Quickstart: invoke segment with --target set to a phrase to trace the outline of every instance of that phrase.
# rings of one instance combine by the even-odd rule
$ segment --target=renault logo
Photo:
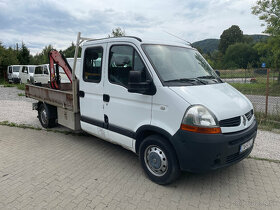
[[[243,114],[242,118],[243,120],[243,125],[246,126],[246,118]]]

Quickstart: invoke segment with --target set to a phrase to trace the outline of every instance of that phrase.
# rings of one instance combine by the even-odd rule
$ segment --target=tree
[[[258,0],[256,4],[256,6],[252,7],[252,13],[258,16],[260,20],[264,21],[266,24],[266,28],[265,32],[271,35],[271,36],[268,40],[266,45],[266,49],[270,52],[266,53],[270,55],[271,67],[275,67],[277,71],[279,71],[278,81],[280,84],[280,70],[279,72],[280,65],[280,11],[280,0]]]
[[[230,45],[226,51],[226,53],[224,59],[225,64],[224,62],[225,67],[230,68],[234,67],[236,68],[240,68],[247,69],[248,65],[249,64],[253,64],[255,67],[258,60],[258,56],[257,52],[253,47],[248,44],[244,43],[235,43],[237,44]]]
[[[70,46],[66,49],[60,52],[67,58],[71,58],[74,57],[75,51],[76,46],[75,46],[73,42],[71,44],[71,46]],[[78,56],[79,58],[81,55],[81,47],[79,47]]]
[[[23,42],[22,43],[21,49],[18,52],[17,58],[18,58],[20,64],[22,65],[26,65],[30,63],[30,52],[28,48],[27,48]]]
[[[252,13],[255,15],[259,16],[259,19],[263,21],[267,24],[265,32],[274,36],[279,36],[280,34],[280,0],[258,0],[256,6],[252,7]],[[263,24],[262,24],[263,26],[265,25]]]
[[[45,64],[49,63],[49,61],[48,54],[50,50],[54,49],[52,45],[47,45],[49,46],[45,46],[45,47],[42,51],[42,52],[37,54],[33,57],[34,58],[30,60],[32,61],[31,64],[39,65],[37,64]]]
[[[243,33],[237,25],[234,25],[232,26],[226,30],[225,29],[220,37],[219,50],[224,54],[229,46],[236,43],[244,41],[243,40]]]
[[[108,35],[108,37],[119,37],[127,35],[125,34],[125,30],[123,30],[119,27],[118,27],[114,29],[113,28],[111,34]]]

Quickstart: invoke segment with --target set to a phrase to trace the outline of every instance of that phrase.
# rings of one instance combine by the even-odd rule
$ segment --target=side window
[[[24,73],[28,73],[28,70],[26,66],[25,66],[23,67],[22,68],[22,72]]]
[[[83,80],[87,82],[91,82],[98,83],[101,81],[102,65],[103,53],[103,48],[101,47],[95,47],[91,48],[87,48],[85,51],[84,59],[83,72]]]
[[[128,87],[129,73],[131,70],[137,71],[141,71],[142,73],[142,81],[145,82],[146,80],[146,73],[147,71],[145,66],[139,55],[135,49],[131,46],[114,46],[110,48],[109,64],[108,73],[109,81],[113,83],[121,85],[125,87]]]
[[[44,66],[44,74],[48,75],[49,74],[48,71],[48,67],[46,66]]]

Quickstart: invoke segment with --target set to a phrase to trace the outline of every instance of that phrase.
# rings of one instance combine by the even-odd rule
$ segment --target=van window
[[[23,74],[24,73],[28,73],[28,69],[25,65],[22,69]]]
[[[35,74],[43,74],[43,67],[41,66],[37,66],[35,69]]]
[[[48,67],[46,66],[44,66],[44,74],[48,75],[49,74]]]
[[[20,68],[20,66],[13,66],[13,72],[19,72]]]
[[[29,67],[29,73],[34,73],[35,67],[31,66],[33,67]]]
[[[87,48],[85,51],[84,61],[83,70],[83,80],[87,82],[91,82],[98,83],[101,81],[102,63],[103,53],[103,48],[101,47],[95,47],[91,48]]]
[[[9,69],[9,73],[12,73],[12,67],[10,65]]]
[[[116,46],[118,45],[111,47],[110,52],[109,64],[108,73],[109,81],[112,83],[121,85],[125,87],[128,87],[129,73],[132,70],[137,71],[141,71],[142,73],[142,81],[145,82],[146,80],[146,72],[147,70],[141,58],[135,49],[131,46]]]

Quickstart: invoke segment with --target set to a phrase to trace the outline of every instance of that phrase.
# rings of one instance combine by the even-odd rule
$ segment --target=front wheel
[[[171,144],[164,138],[158,135],[153,135],[148,137],[141,143],[139,152],[141,164],[144,170],[148,176],[151,180],[158,184],[165,185],[170,183],[179,177],[180,173],[180,170],[176,154]]]

